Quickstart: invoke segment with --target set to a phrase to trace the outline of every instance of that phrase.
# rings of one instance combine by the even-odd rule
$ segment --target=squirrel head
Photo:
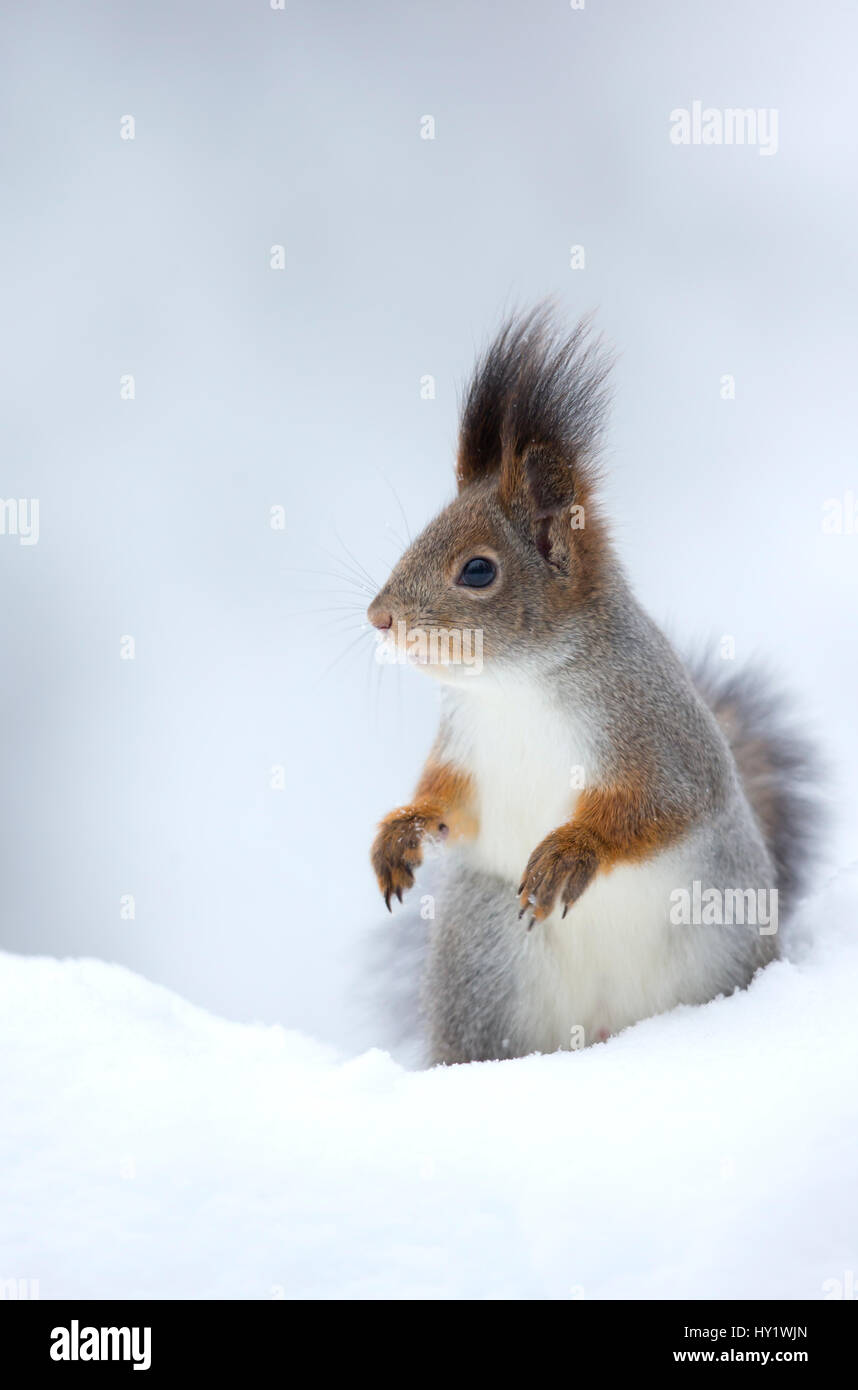
[[[592,497],[597,477],[596,459],[605,417],[610,360],[592,336],[586,319],[568,335],[558,334],[548,307],[508,320],[477,365],[462,405],[457,463],[458,495],[407,549],[367,611],[389,659],[408,659],[445,681],[456,684],[476,669],[461,653],[479,647],[481,667],[513,666],[567,650],[586,613],[596,604],[611,570],[610,546]]]

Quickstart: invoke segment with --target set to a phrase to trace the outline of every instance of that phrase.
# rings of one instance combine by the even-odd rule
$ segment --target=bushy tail
[[[711,658],[691,660],[689,667],[693,681],[716,718],[732,750],[748,797],[775,865],[781,914],[787,913],[806,890],[816,866],[824,824],[821,790],[823,775],[822,761],[811,740],[794,725],[786,699],[764,670],[751,667],[735,671]]]

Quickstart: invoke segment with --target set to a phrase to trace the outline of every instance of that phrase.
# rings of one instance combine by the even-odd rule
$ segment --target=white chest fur
[[[476,787],[479,832],[470,850],[479,866],[517,885],[530,855],[546,834],[572,817],[579,790],[594,776],[593,755],[584,725],[556,706],[533,682],[511,677],[501,682],[475,681],[473,688],[458,695],[450,711],[451,751],[454,760],[471,774]]]

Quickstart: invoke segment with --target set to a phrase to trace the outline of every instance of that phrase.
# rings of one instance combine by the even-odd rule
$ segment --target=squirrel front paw
[[[530,909],[532,914],[527,930],[551,913],[559,896],[564,906],[563,916],[584,891],[597,871],[599,862],[596,844],[592,836],[574,827],[561,827],[548,835],[531,854],[518,893],[521,906],[520,918]]]
[[[387,907],[391,911],[391,897],[396,896],[401,903],[404,891],[411,887],[414,881],[414,869],[422,862],[424,838],[428,835],[445,836],[447,827],[438,815],[430,814],[416,807],[405,807],[391,813],[381,823],[371,851],[371,862]]]

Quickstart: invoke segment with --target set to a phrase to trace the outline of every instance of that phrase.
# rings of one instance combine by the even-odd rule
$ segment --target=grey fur
[[[759,665],[733,669],[728,662],[698,654],[688,661],[691,677],[721,725],[741,773],[745,794],[764,824],[773,812],[766,834],[774,863],[782,913],[788,913],[807,891],[818,857],[827,820],[820,790],[825,774],[818,750],[806,732],[797,725],[784,690],[778,688],[775,677]],[[760,763],[759,748],[765,751],[765,764]]]

